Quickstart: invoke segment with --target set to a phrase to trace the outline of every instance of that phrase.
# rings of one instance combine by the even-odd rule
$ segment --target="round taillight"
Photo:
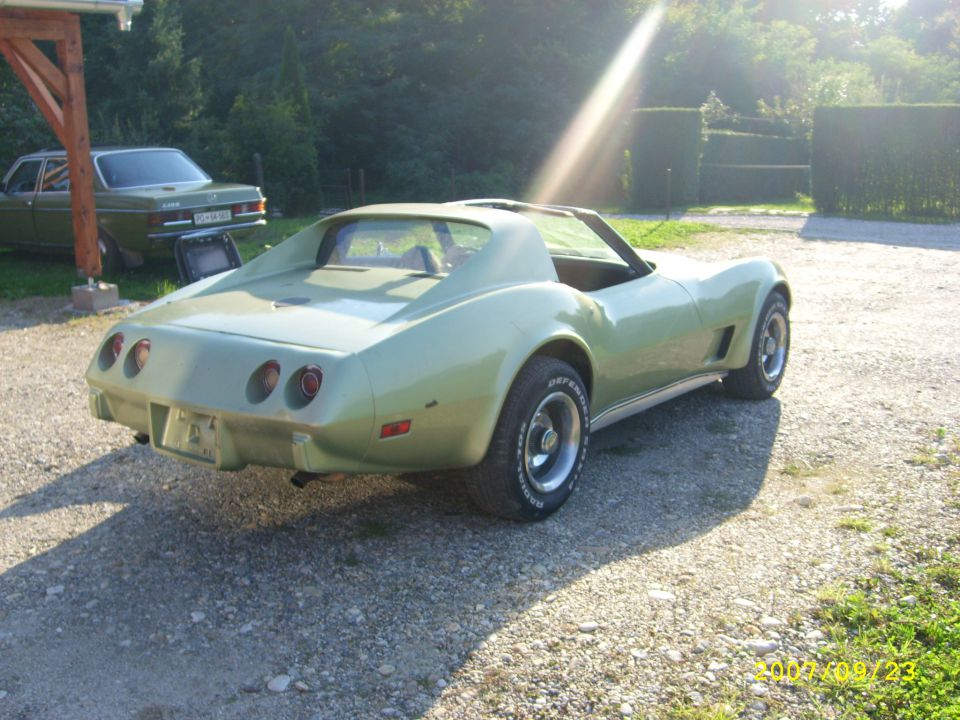
[[[314,398],[318,393],[322,383],[323,374],[321,369],[314,365],[310,365],[301,369],[299,379],[299,385],[301,392],[308,400]]]
[[[150,354],[151,342],[147,339],[143,339],[136,343],[134,347],[133,354],[134,360],[138,369],[142,370],[146,363]]]
[[[118,359],[122,352],[124,341],[124,335],[121,333],[115,333],[110,340],[110,352],[112,355],[112,360],[115,361]]]
[[[265,395],[270,395],[276,387],[279,381],[281,368],[278,362],[274,361],[269,361],[263,365],[261,373],[261,384]]]

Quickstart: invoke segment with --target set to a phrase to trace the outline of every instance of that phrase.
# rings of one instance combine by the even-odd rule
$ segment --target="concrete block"
[[[98,312],[109,308],[116,307],[119,303],[118,285],[103,282],[99,282],[91,285],[72,286],[72,300],[74,308],[79,311],[92,312]]]

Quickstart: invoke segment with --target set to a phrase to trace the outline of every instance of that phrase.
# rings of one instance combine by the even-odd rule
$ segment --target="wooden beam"
[[[30,95],[61,143],[65,143],[63,111],[40,77],[22,57],[9,40],[0,40],[0,50],[22,82]]]
[[[98,233],[93,185],[93,172],[84,81],[82,42],[79,15],[63,13],[64,40],[57,43],[57,52],[61,68],[65,76],[67,93],[63,109],[65,143],[70,171],[71,191],[71,202],[76,266],[90,279],[102,275],[101,259],[98,244]]]
[[[65,98],[67,93],[66,80],[63,73],[33,42],[27,39],[20,38],[9,40],[10,45],[16,50],[19,55],[43,80],[47,87],[55,93],[61,100]]]
[[[64,39],[64,30],[62,21],[47,19],[30,19],[12,16],[12,11],[0,11],[0,39],[5,40],[16,38],[30,38],[36,40],[49,40],[58,41]]]

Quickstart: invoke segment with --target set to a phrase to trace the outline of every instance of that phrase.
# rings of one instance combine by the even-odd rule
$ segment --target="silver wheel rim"
[[[769,318],[766,324],[761,341],[761,366],[765,379],[769,382],[775,381],[781,374],[785,364],[787,349],[788,332],[786,319],[780,312],[774,312]]]
[[[562,392],[553,392],[542,400],[532,415],[523,443],[524,467],[528,481],[537,492],[544,494],[552,492],[563,484],[574,467],[578,456],[581,436],[581,420],[575,401],[568,395]]]

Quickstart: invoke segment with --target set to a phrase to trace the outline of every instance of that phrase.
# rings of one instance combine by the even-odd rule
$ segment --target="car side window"
[[[47,160],[43,175],[41,186],[41,192],[69,191],[70,187],[69,169],[66,158],[52,158]]]
[[[7,184],[7,192],[12,194],[15,193],[31,193],[35,192],[37,184],[37,180],[42,163],[42,160],[30,160],[22,162],[10,178]]]

